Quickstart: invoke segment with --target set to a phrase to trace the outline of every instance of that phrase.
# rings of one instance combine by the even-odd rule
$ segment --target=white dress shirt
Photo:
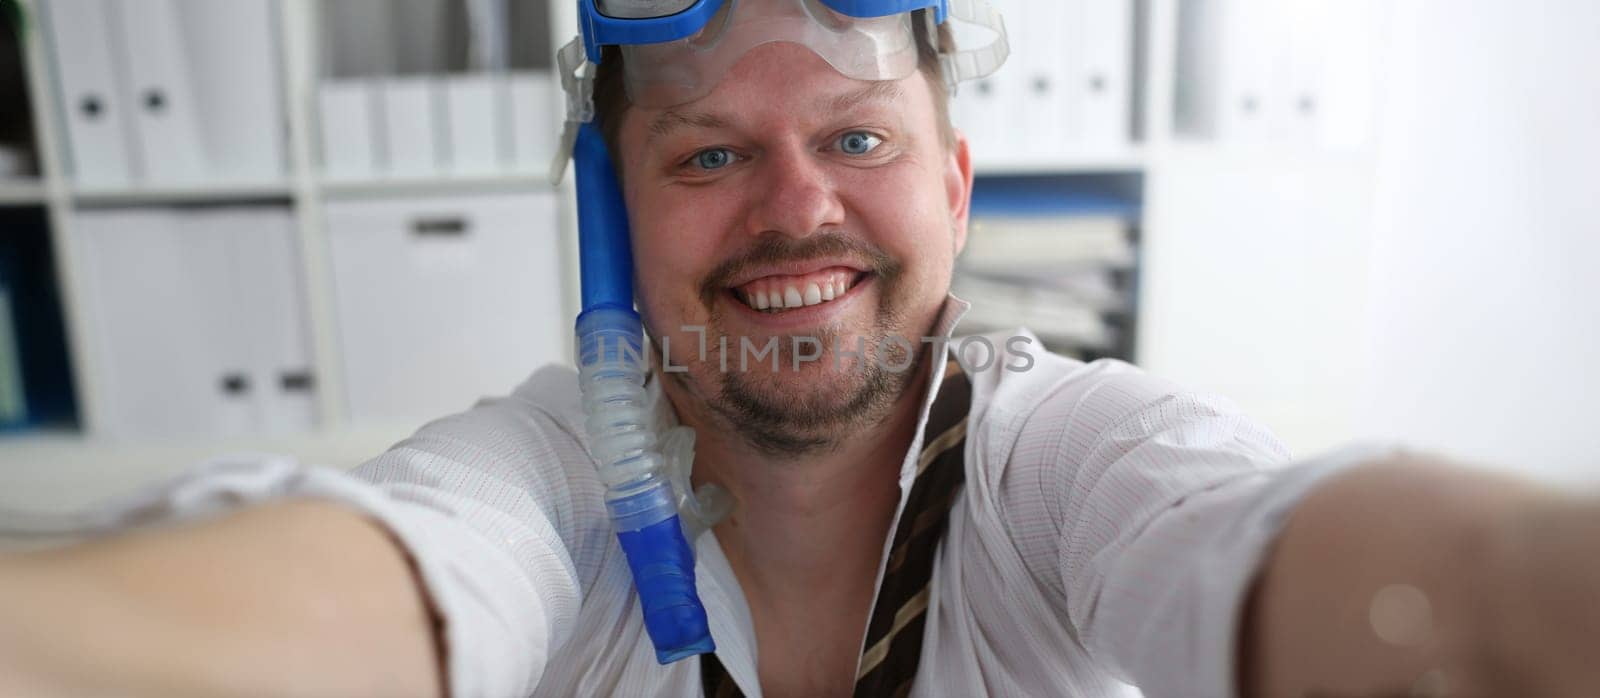
[[[1271,542],[1295,504],[1321,477],[1374,455],[1370,449],[1352,449],[1286,469],[1287,449],[1265,429],[1221,398],[1190,392],[1117,361],[1082,363],[1027,346],[1034,365],[1023,373],[1004,369],[1026,362],[1004,353],[983,370],[981,343],[968,342],[973,395],[965,449],[966,485],[955,503],[934,572],[915,696],[1121,696],[1135,683],[1149,698],[1234,696],[1235,639],[1247,591]],[[452,696],[689,696],[701,693],[698,659],[658,666],[641,618],[629,571],[603,505],[604,488],[587,453],[576,373],[567,367],[547,367],[506,396],[434,422],[350,474],[283,461],[215,464],[154,491],[125,510],[122,522],[200,514],[270,497],[299,495],[332,498],[369,513],[390,529],[413,558],[442,627]],[[760,696],[753,623],[736,579],[712,532],[694,540],[699,588],[722,663],[747,696]],[[929,408],[943,375],[936,370],[901,470],[902,507],[912,481]],[[951,296],[936,330],[948,337],[968,304]],[[992,335],[989,344],[1004,352],[1006,335]]]

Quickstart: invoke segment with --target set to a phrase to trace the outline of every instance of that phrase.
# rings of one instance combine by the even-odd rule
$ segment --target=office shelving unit
[[[285,176],[273,181],[187,186],[132,186],[109,189],[81,186],[70,173],[54,70],[38,19],[49,0],[21,0],[32,27],[24,38],[28,90],[39,154],[40,177],[34,182],[0,182],[0,206],[35,205],[47,210],[56,262],[79,414],[77,426],[0,436],[0,462],[77,469],[113,467],[149,474],[171,471],[211,454],[241,450],[293,453],[308,461],[347,466],[376,453],[407,434],[416,425],[355,425],[348,422],[329,274],[328,241],[323,212],[326,202],[357,198],[552,190],[542,172],[462,177],[378,178],[355,181],[330,181],[321,174],[316,147],[316,88],[321,78],[320,35],[325,0],[275,0],[287,152]],[[317,427],[311,432],[156,442],[134,442],[106,438],[101,432],[105,411],[104,378],[91,350],[104,330],[91,324],[85,304],[85,266],[75,236],[79,212],[110,208],[260,204],[288,207],[295,223],[316,394]],[[555,30],[550,40],[563,39],[575,22],[575,12],[564,3],[542,3]],[[552,289],[570,306],[576,306],[575,270],[572,279],[557,279]],[[563,233],[563,258],[576,261],[575,240]],[[569,232],[569,212],[560,212],[547,226]],[[565,326],[549,328],[553,332],[568,332]]]
[[[21,205],[42,205],[46,200],[45,188],[42,184],[30,181],[8,181],[0,184],[0,205],[16,206]]]
[[[324,207],[334,201],[457,193],[551,191],[542,171],[460,177],[376,178],[358,181],[330,180],[321,173],[317,148],[317,86],[324,64],[319,52],[323,3],[339,0],[277,0],[283,100],[286,122],[287,169],[282,180],[239,185],[94,189],[77,185],[69,170],[55,77],[42,31],[34,30],[25,40],[33,122],[39,145],[40,178],[35,183],[0,185],[0,205],[38,205],[48,212],[79,410],[77,428],[0,438],[0,462],[62,467],[64,472],[113,467],[153,473],[171,471],[205,455],[234,449],[292,453],[307,461],[349,466],[409,433],[413,425],[373,428],[349,423],[331,277]],[[307,434],[212,439],[175,443],[129,443],[105,439],[101,431],[106,408],[102,370],[90,349],[102,334],[85,313],[85,267],[75,251],[76,220],[80,212],[107,207],[272,202],[293,212],[316,391],[317,429]],[[1078,181],[1109,181],[1142,204],[1145,184],[1170,131],[1172,41],[1178,0],[1137,0],[1130,56],[1135,81],[1127,147],[1046,158],[975,158],[979,177],[1068,177]],[[560,231],[564,275],[554,282],[570,318],[577,310],[576,240],[569,179],[554,189],[561,207],[549,225]],[[560,46],[576,31],[576,10],[572,2],[540,0],[548,15],[551,46]],[[1131,295],[1128,323],[1137,316],[1138,265],[1124,279]],[[1136,359],[1135,328],[1128,327],[1126,343],[1112,354]],[[37,17],[45,0],[21,0],[28,14]],[[571,329],[564,324],[550,330],[565,335]]]

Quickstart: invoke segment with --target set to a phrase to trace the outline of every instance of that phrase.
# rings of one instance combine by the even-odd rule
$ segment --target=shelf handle
[[[242,396],[250,393],[250,380],[246,374],[239,372],[231,372],[223,375],[219,384],[220,388],[225,395],[232,396]]]
[[[470,223],[464,216],[450,216],[426,217],[415,219],[412,223],[412,233],[418,237],[462,237],[469,234],[471,227]]]

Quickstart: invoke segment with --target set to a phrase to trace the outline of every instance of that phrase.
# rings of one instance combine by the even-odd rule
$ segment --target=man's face
[[[804,47],[776,42],[753,49],[737,63],[707,97],[668,109],[630,108],[621,127],[620,146],[625,198],[630,214],[641,308],[651,336],[668,341],[671,361],[688,372],[666,374],[675,400],[690,399],[769,454],[795,456],[826,448],[844,433],[876,423],[905,391],[915,370],[896,370],[918,355],[947,294],[954,256],[964,243],[971,176],[964,139],[953,150],[943,143],[932,93],[922,73],[894,82],[863,82],[844,77]],[[776,339],[777,360],[759,354]],[[864,346],[865,356],[836,355],[836,347],[851,353]],[[704,327],[704,357],[699,333],[683,327]]]

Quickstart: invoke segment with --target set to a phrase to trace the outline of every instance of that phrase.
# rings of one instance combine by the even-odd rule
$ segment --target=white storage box
[[[326,206],[337,319],[350,415],[354,423],[410,426],[468,408],[480,397],[506,394],[542,364],[564,361],[572,338],[571,318],[564,316],[555,195],[549,191],[535,193],[449,197],[427,199],[334,201]]]

